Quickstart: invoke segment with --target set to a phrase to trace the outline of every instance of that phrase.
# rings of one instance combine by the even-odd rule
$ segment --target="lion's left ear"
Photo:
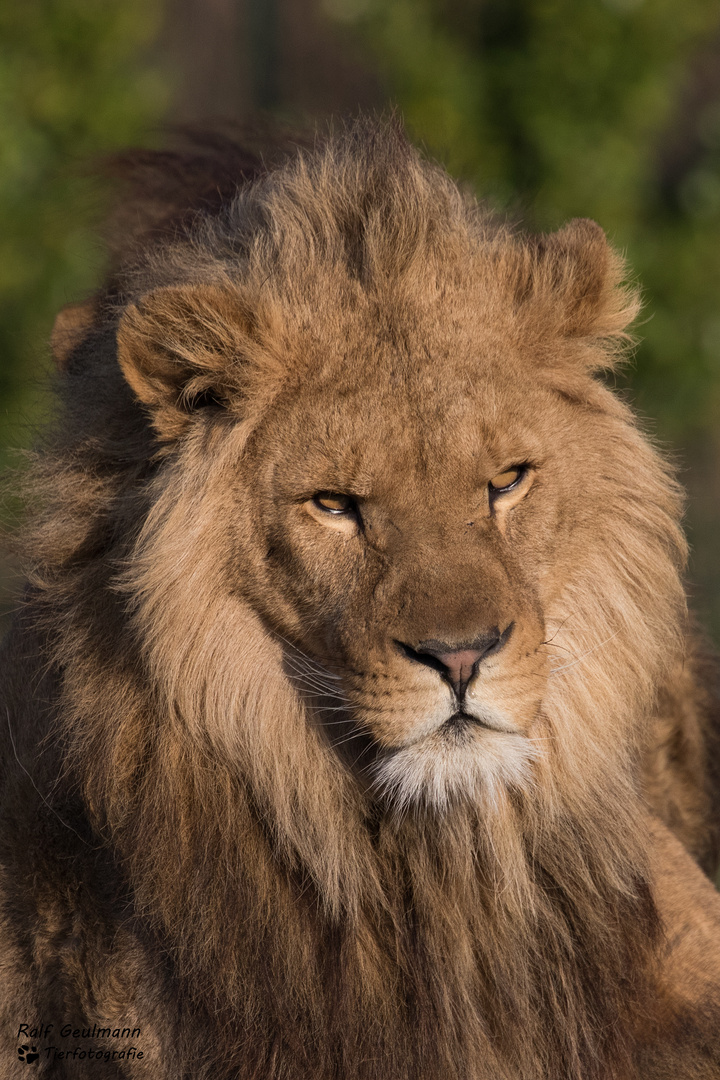
[[[73,354],[92,331],[96,316],[96,306],[94,297],[86,301],[69,305],[59,311],[56,317],[52,331],[50,341],[53,358],[59,371],[64,372],[68,370]]]
[[[624,260],[609,244],[602,228],[590,219],[573,219],[560,230],[537,238],[532,292],[538,301],[545,303],[551,300],[560,319],[559,332],[565,336],[575,337],[616,338],[624,336],[624,331],[637,315],[640,307],[638,291],[623,284]]]
[[[118,360],[126,380],[138,398],[151,409],[155,426],[164,438],[176,438],[187,426],[193,411],[206,405],[224,405],[236,394],[241,381],[242,359],[248,345],[248,318],[240,297],[232,291],[215,286],[188,285],[163,287],[150,292],[125,310],[117,330]]]

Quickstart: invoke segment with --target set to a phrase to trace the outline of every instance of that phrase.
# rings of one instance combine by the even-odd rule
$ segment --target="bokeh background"
[[[49,406],[43,389],[50,364],[47,343],[55,311],[92,290],[102,272],[104,256],[97,229],[110,195],[92,175],[92,163],[113,150],[133,144],[161,146],[169,125],[248,118],[261,109],[293,124],[325,124],[329,116],[398,107],[413,138],[491,203],[530,229],[553,230],[571,216],[593,216],[627,256],[646,298],[637,352],[618,384],[631,396],[656,439],[675,454],[690,495],[687,523],[693,550],[689,582],[696,610],[720,644],[720,5],[714,0],[104,0],[9,0],[0,6],[0,458],[15,465]],[[2,610],[7,612],[16,571],[11,555],[0,559]],[[4,514],[10,528],[17,510],[10,500]]]

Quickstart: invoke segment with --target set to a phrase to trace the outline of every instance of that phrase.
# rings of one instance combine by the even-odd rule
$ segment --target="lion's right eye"
[[[353,513],[356,507],[355,501],[349,496],[342,493],[324,491],[316,494],[313,498],[314,505],[320,509],[331,514],[337,515]]]

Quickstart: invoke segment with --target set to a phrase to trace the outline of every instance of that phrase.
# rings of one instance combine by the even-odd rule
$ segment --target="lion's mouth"
[[[485,722],[482,718],[471,715],[463,710],[459,710],[452,714],[441,726],[441,731],[451,733],[459,734],[465,731],[471,726],[479,726],[491,730],[490,725]]]
[[[498,723],[496,719],[472,714],[461,708],[446,719],[440,727],[440,732],[457,735],[461,734],[473,727],[478,727],[495,732],[504,732],[508,734],[517,734],[517,731]]]
[[[459,710],[454,713],[445,721],[443,726],[450,728],[464,727],[469,723],[476,721],[472,716],[463,710]]]

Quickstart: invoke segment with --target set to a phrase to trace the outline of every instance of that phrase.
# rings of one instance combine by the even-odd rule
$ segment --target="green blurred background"
[[[90,291],[102,272],[104,254],[96,232],[108,196],[86,167],[111,150],[133,144],[162,145],[166,125],[246,118],[263,109],[295,124],[397,104],[413,137],[498,208],[531,229],[555,229],[571,216],[593,216],[627,257],[646,297],[634,362],[617,382],[632,397],[655,437],[676,455],[690,498],[687,523],[693,549],[690,578],[694,607],[720,642],[720,93],[720,6],[713,0],[388,0],[33,0],[0,5],[0,444],[5,465],[29,444],[47,406],[43,389],[49,365],[47,342],[55,311]],[[16,574],[10,555],[0,565],[5,612]]]

